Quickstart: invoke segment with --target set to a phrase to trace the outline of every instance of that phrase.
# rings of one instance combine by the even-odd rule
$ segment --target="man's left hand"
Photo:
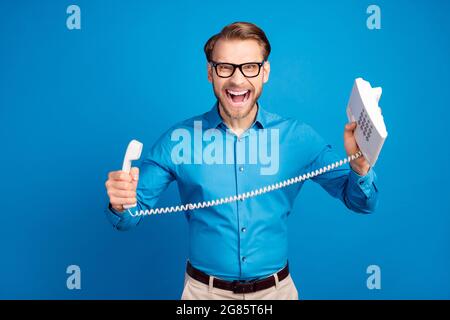
[[[354,131],[356,129],[357,123],[355,122],[351,122],[346,124],[344,131],[344,146],[346,150],[348,156],[352,155],[360,151],[355,138]],[[362,154],[360,157],[350,162],[350,165],[353,170],[360,175],[365,175],[369,171],[370,165]]]

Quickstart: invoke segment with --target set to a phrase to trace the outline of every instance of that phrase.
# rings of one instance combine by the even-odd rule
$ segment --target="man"
[[[221,32],[208,40],[204,48],[207,60],[207,74],[217,100],[210,111],[177,124],[161,136],[151,149],[140,168],[132,168],[129,174],[122,171],[110,172],[106,185],[110,201],[107,215],[116,229],[125,230],[137,224],[143,217],[132,217],[131,212],[153,208],[159,196],[173,180],[177,181],[182,203],[194,203],[237,195],[299,175],[335,162],[339,157],[310,126],[298,121],[284,118],[264,110],[258,102],[264,83],[268,82],[270,71],[269,55],[271,47],[264,32],[253,23],[237,22],[224,27]],[[205,208],[186,211],[189,228],[189,253],[182,299],[298,299],[298,292],[289,273],[287,258],[287,217],[304,182],[251,198]],[[314,178],[330,195],[341,200],[348,208],[356,212],[371,213],[377,205],[376,174],[363,156],[343,166]],[[359,152],[353,132],[357,124],[353,122],[345,125],[344,144],[348,156]],[[278,163],[267,169],[267,155],[260,150],[265,142]],[[181,151],[181,135],[189,142],[191,137],[204,137],[200,142]],[[124,205],[137,204],[136,208],[124,211]],[[216,144],[213,152],[206,152],[213,140]],[[269,133],[270,140],[263,133]],[[256,148],[252,141],[258,141]]]

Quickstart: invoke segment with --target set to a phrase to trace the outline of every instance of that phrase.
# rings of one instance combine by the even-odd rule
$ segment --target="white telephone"
[[[359,148],[370,165],[374,167],[385,140],[387,137],[387,133],[382,114],[378,104],[382,91],[382,87],[372,88],[370,83],[361,78],[357,78],[354,83],[353,87],[347,108],[347,114],[349,122],[357,121],[357,126],[354,133]]]
[[[169,207],[157,208],[153,208],[149,210],[138,210],[133,214],[129,209],[137,205],[128,206],[124,206],[128,211],[132,217],[147,215],[176,212],[209,207],[242,200],[253,197],[285,187],[317,176],[338,167],[363,155],[372,166],[374,166],[387,135],[386,128],[381,114],[381,110],[378,105],[382,90],[381,88],[371,88],[370,83],[360,78],[356,78],[347,107],[347,115],[350,122],[357,121],[357,126],[355,130],[355,138],[360,149],[357,153],[346,158],[311,172],[294,177],[280,182],[247,192],[232,196],[218,199]],[[133,139],[128,146],[123,165],[123,170],[129,172],[131,165],[131,161],[139,159],[142,149],[143,144]]]
[[[123,163],[122,170],[128,173],[130,172],[131,166],[133,160],[138,160],[140,157],[142,152],[143,144],[140,142],[136,140],[131,140],[127,148]],[[136,206],[136,204],[132,204],[134,205],[124,205],[123,207],[126,209],[132,208]]]

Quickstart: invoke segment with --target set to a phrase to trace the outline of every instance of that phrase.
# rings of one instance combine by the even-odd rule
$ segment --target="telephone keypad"
[[[358,126],[360,126],[366,141],[369,141],[372,131],[373,127],[372,123],[369,120],[369,118],[367,114],[364,109],[363,109],[360,114],[357,122],[358,124]]]

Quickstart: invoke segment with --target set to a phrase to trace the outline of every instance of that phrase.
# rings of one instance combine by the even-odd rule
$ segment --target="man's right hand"
[[[110,201],[111,207],[115,210],[119,212],[123,212],[125,210],[123,206],[136,204],[137,200],[136,197],[136,193],[137,185],[139,177],[139,168],[133,166],[129,173],[122,170],[109,172],[108,179],[105,184]]]

